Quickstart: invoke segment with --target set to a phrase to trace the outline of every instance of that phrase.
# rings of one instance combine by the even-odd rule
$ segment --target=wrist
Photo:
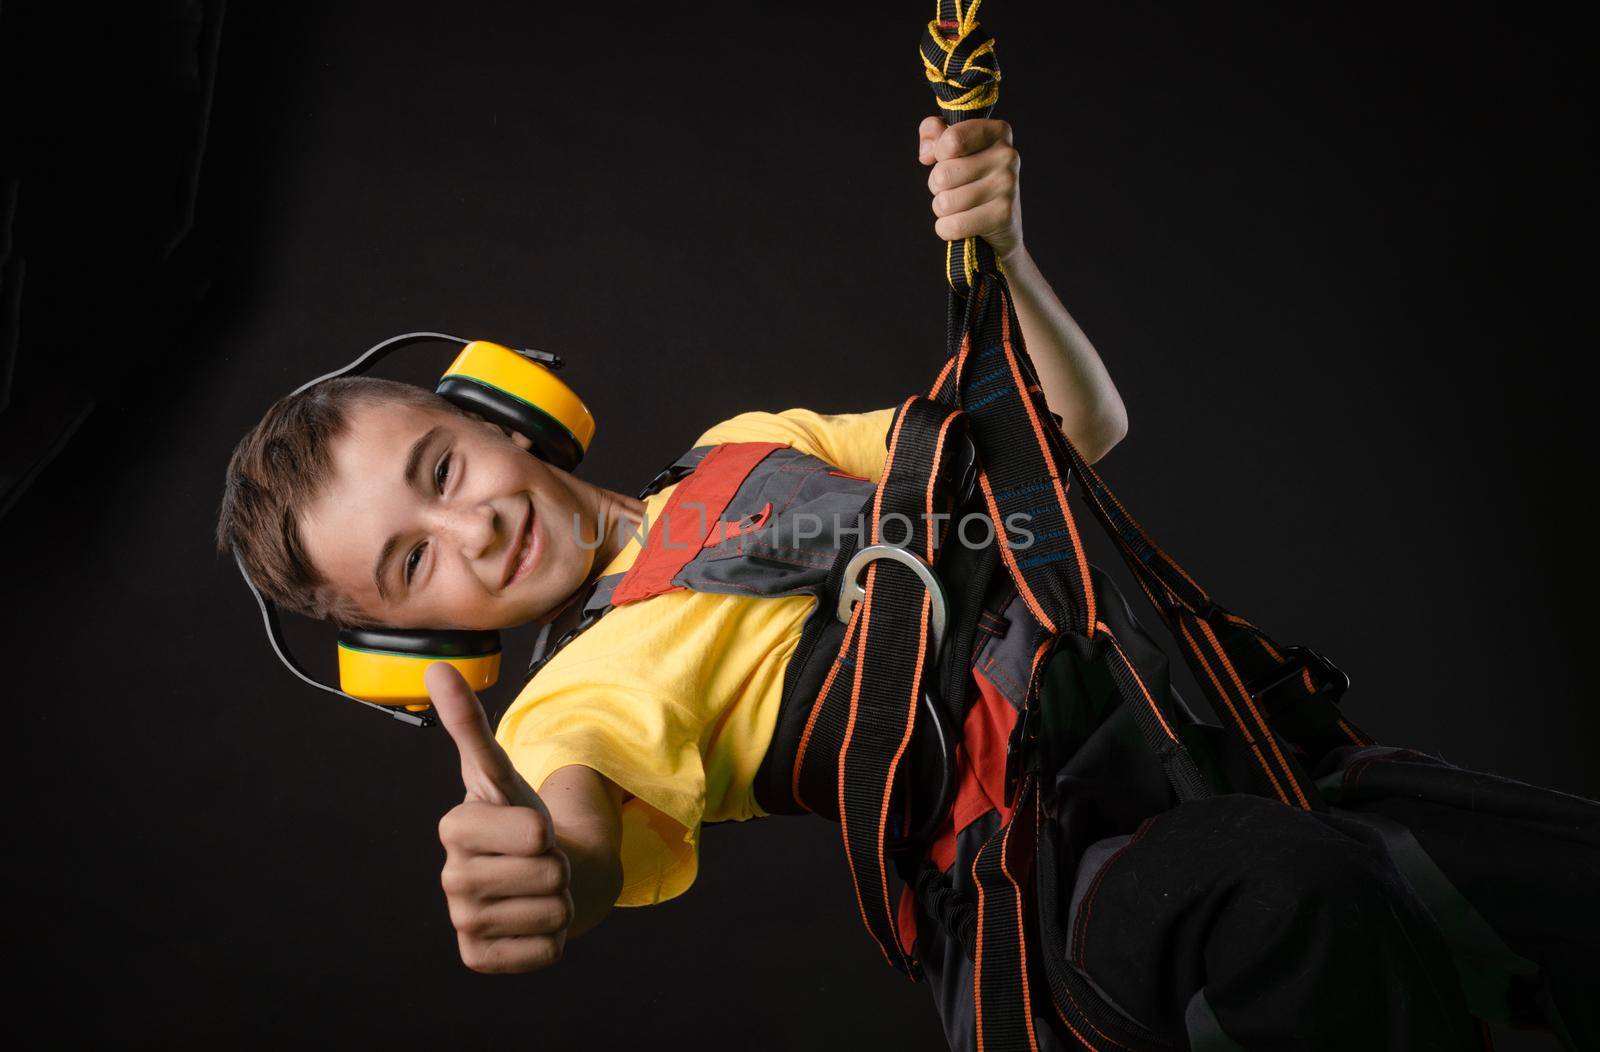
[[[1004,254],[997,253],[997,258],[1010,274],[1031,267],[1032,261],[1025,244],[1019,242],[1016,246]]]
[[[573,919],[568,928],[568,935],[579,936],[596,927],[614,905],[622,890],[623,875],[619,853],[610,845],[567,845],[565,852],[569,865],[569,891],[573,906]]]

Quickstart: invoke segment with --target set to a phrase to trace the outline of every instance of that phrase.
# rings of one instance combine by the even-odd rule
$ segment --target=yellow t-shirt
[[[623,886],[617,905],[649,905],[681,894],[695,879],[701,822],[745,819],[761,815],[751,785],[772,738],[786,667],[815,599],[807,595],[767,598],[701,593],[684,589],[616,608],[560,651],[521,692],[499,724],[496,735],[523,777],[537,789],[553,771],[568,765],[584,765],[611,779],[632,797],[623,804]],[[877,481],[886,457],[885,439],[893,410],[827,416],[801,408],[776,413],[748,412],[715,425],[693,445],[755,441],[780,442],[828,462],[846,472]],[[602,572],[627,570],[639,552],[635,538]],[[673,486],[646,501],[647,521],[656,522]]]

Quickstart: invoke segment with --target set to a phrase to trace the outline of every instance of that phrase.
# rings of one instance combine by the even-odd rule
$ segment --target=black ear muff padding
[[[501,648],[498,632],[469,630],[410,630],[345,628],[339,632],[339,644],[356,649],[413,656],[444,658],[478,657],[498,653]]]
[[[461,376],[447,376],[440,381],[436,389],[437,393],[463,410],[476,413],[492,423],[509,428],[528,437],[533,442],[533,452],[542,459],[564,470],[572,471],[581,461],[585,451],[570,431],[551,416],[525,402]]]

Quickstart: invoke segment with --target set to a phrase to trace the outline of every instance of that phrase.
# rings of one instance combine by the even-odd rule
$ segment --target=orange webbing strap
[[[844,640],[808,718],[796,760],[794,786],[798,803],[822,814],[836,813],[862,920],[888,962],[914,978],[918,969],[902,945],[889,877],[889,844],[903,834],[892,827],[905,800],[896,791],[925,691],[937,683],[936,653],[930,631],[930,595],[914,571],[890,559],[868,563],[863,580],[864,594],[854,607]],[[913,396],[900,407],[890,431],[887,458],[872,509],[868,544],[897,544],[932,565],[951,511],[949,468],[962,420],[959,410]]]

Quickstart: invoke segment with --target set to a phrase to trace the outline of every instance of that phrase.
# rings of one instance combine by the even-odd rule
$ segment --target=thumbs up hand
[[[466,797],[440,821],[439,833],[447,855],[441,876],[463,963],[475,971],[491,973],[536,971],[559,961],[574,914],[569,859],[556,842],[554,822],[539,795],[519,776],[507,755],[493,737],[481,705],[459,673],[448,664],[436,663],[427,669],[424,679],[438,717],[458,748]]]

